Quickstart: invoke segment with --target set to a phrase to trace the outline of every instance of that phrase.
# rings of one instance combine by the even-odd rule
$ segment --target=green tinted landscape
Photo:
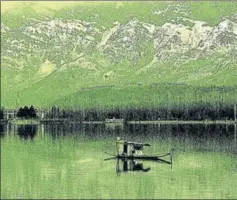
[[[1,91],[0,120],[1,156],[1,198],[6,199],[140,199],[182,199],[235,199],[237,195],[237,123],[237,3],[233,1],[203,1],[202,3],[194,1],[86,2],[17,2],[3,1],[1,5]],[[123,149],[121,154],[117,155],[116,139],[121,142]],[[143,160],[140,153],[146,158],[151,156],[153,160]],[[128,144],[133,144],[133,151],[128,150]],[[108,161],[104,159],[113,156]],[[127,154],[132,152],[132,157]]]
[[[18,91],[20,98],[20,106],[33,104],[37,107],[47,108],[53,105],[70,108],[81,107],[106,107],[155,106],[184,103],[191,105],[202,101],[213,104],[220,102],[227,104],[236,102],[236,93],[237,67],[236,63],[237,4],[233,2],[179,2],[118,2],[86,3],[81,2],[59,8],[42,4],[39,10],[36,3],[24,3],[16,10],[10,9],[2,13],[2,42],[1,47],[2,63],[1,67],[2,71],[1,83],[2,91],[2,106],[8,108],[15,108]],[[218,89],[207,89],[217,85]]]
[[[41,124],[34,131],[22,132],[19,125],[4,132],[1,141],[2,164],[1,169],[1,198],[8,198],[18,199],[52,198],[83,199],[128,199],[187,198],[191,199],[204,198],[217,198],[232,199],[236,197],[237,175],[236,168],[237,164],[236,153],[236,136],[233,131],[233,125],[228,126],[228,132],[223,125],[132,125],[121,128],[112,129],[103,125],[74,126],[49,124],[45,125]],[[116,173],[117,160],[103,161],[110,156],[104,153],[115,154],[115,142],[114,138],[118,135],[130,141],[143,141],[152,145],[144,149],[145,154],[151,155],[169,152],[171,148],[175,148],[173,167],[167,164],[148,161],[143,161],[143,166],[152,168],[148,172],[136,171],[131,171]],[[123,167],[120,159],[119,167],[121,171]]]

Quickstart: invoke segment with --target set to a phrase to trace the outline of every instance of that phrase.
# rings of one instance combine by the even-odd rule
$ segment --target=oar
[[[113,156],[115,157],[105,158],[104,161],[105,161],[114,159],[118,156]]]
[[[174,152],[174,148],[172,148],[170,155],[170,159],[171,165],[173,165],[173,160]],[[172,166],[170,167],[172,168]]]
[[[165,153],[167,154],[157,155],[159,157],[164,157],[170,155],[172,153]]]
[[[173,164],[171,162],[161,159],[157,158],[157,159],[153,161],[158,162],[169,164]]]
[[[157,157],[164,157],[170,155],[171,164],[173,161],[174,148],[172,148],[171,151],[171,153],[161,154],[163,155],[157,155]]]
[[[144,144],[142,145],[144,146],[152,146],[150,144],[146,143]]]
[[[110,154],[106,152],[103,152],[106,154],[111,156],[113,157],[103,159],[106,161],[107,160],[111,160],[116,158],[117,156]]]
[[[170,153],[165,153],[167,154],[157,155],[153,155],[156,157],[164,157],[172,154]],[[144,154],[146,156],[150,156],[145,154]]]
[[[115,156],[117,155],[113,155],[106,152],[103,152],[106,154],[111,156]]]

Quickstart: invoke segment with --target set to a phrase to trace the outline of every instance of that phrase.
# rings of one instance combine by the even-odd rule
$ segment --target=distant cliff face
[[[71,77],[71,83],[77,88],[79,84],[86,85],[106,84],[102,81],[120,82],[125,77],[135,77],[140,81],[146,81],[145,77],[156,74],[155,82],[165,79],[167,70],[174,72],[182,68],[182,74],[186,70],[186,77],[174,76],[173,82],[193,82],[209,78],[213,79],[213,84],[220,84],[221,80],[212,76],[221,76],[217,71],[231,73],[231,80],[237,77],[236,71],[237,67],[237,10],[223,17],[214,25],[206,21],[192,17],[191,11],[187,7],[189,3],[178,4],[167,3],[160,9],[156,9],[152,6],[147,8],[142,18],[140,10],[134,11],[129,20],[115,20],[108,28],[101,22],[108,11],[103,7],[98,7],[98,11],[90,21],[87,17],[79,17],[73,11],[67,10],[71,17],[54,17],[42,19],[32,18],[22,25],[12,28],[3,21],[1,25],[1,44],[3,92],[7,90],[22,90],[45,80],[46,78],[55,81],[54,88],[64,73]],[[161,22],[147,22],[146,17],[163,18]],[[43,87],[52,87],[50,84]],[[211,12],[209,18],[213,17]]]

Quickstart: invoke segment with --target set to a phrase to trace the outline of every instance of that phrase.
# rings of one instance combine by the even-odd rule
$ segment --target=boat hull
[[[127,160],[126,159],[130,160],[128,159],[135,160],[145,160],[158,161],[163,162],[168,164],[172,164],[172,159],[171,161],[167,161],[163,159],[162,159],[158,156],[153,156],[137,155],[130,155],[132,156],[126,155],[119,155],[115,157],[117,157],[119,159]]]

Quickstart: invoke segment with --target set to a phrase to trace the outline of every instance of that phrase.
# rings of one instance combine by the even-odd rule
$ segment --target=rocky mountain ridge
[[[113,27],[106,30],[92,22],[87,22],[80,20],[71,20],[57,19],[49,21],[38,22],[30,26],[22,27],[16,30],[12,30],[1,23],[2,39],[2,49],[1,53],[4,61],[4,57],[16,58],[21,60],[32,55],[37,54],[41,59],[43,64],[47,59],[58,67],[64,63],[72,61],[79,55],[88,55],[96,53],[101,53],[109,57],[112,62],[119,62],[127,58],[135,65],[143,55],[146,47],[148,47],[154,50],[154,54],[157,58],[157,61],[161,62],[178,55],[182,56],[192,51],[196,51],[195,55],[188,55],[197,59],[201,55],[207,55],[218,52],[226,52],[237,49],[237,23],[229,19],[225,19],[214,27],[208,25],[202,21],[196,21],[185,18],[182,19],[190,22],[194,25],[190,26],[180,24],[170,23],[166,23],[161,26],[157,26],[153,24],[146,23],[134,18],[124,25],[119,22],[115,22]],[[4,68],[5,62],[2,63]]]
[[[178,16],[175,21],[171,18],[161,23],[151,23],[135,15],[125,22],[121,20],[114,20],[111,26],[106,27],[101,23],[97,23],[95,19],[89,20],[74,18],[66,19],[62,17],[47,19],[30,18],[28,22],[18,27],[9,27],[5,23],[1,23],[1,36],[2,80],[3,102],[7,105],[15,105],[15,99],[18,92],[25,96],[25,102],[37,102],[42,105],[75,93],[84,88],[96,88],[113,86],[122,92],[121,87],[129,87],[149,85],[160,83],[202,85],[221,85],[231,86],[235,84],[237,76],[237,18],[235,14],[221,19],[214,25],[202,20],[191,19],[188,15]],[[165,11],[161,13],[153,13],[158,16],[164,15]]]

